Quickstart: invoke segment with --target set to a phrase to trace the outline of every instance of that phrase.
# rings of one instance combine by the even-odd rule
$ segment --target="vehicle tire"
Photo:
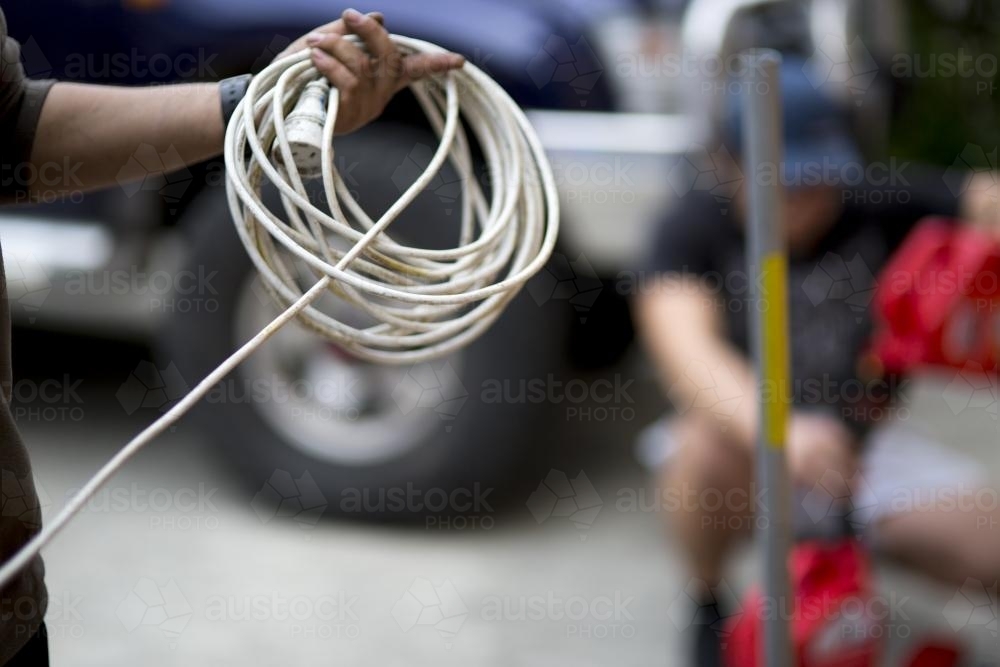
[[[559,377],[565,369],[564,341],[568,311],[555,304],[538,304],[524,288],[490,330],[455,357],[415,367],[385,367],[355,362],[294,324],[279,333],[196,408],[193,418],[253,489],[261,490],[275,474],[300,481],[300,492],[311,477],[326,503],[324,514],[402,520],[433,515],[485,513],[516,479],[510,473],[523,467],[546,441],[553,406],[538,401],[484,399],[484,386],[517,386],[533,378]],[[277,313],[262,289],[234,229],[221,187],[204,192],[184,223],[192,230],[193,246],[186,270],[206,273],[217,308],[172,315],[156,344],[161,369],[173,363],[188,386],[193,386]],[[402,125],[380,124],[375,131],[363,132],[344,149],[338,139],[338,166],[350,185],[362,190],[359,199],[368,211],[382,211],[398,197],[407,160],[420,160],[413,147],[437,145],[422,130]],[[408,243],[444,248],[454,236],[438,224],[456,204],[438,191],[423,194],[395,228]],[[485,496],[477,511],[463,501]],[[447,184],[454,175],[445,173],[441,181]]]

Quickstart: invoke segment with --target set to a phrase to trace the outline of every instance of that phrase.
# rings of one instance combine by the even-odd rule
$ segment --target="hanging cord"
[[[308,50],[277,60],[256,77],[227,127],[224,151],[227,173],[227,193],[237,232],[265,285],[284,311],[212,372],[163,415],[124,446],[66,505],[44,528],[0,568],[0,590],[37,555],[131,458],[175,423],[205,395],[280,329],[294,319],[358,358],[379,363],[419,364],[454,352],[483,334],[530,277],[543,267],[554,249],[560,212],[554,179],[540,142],[521,110],[499,85],[473,65],[410,86],[441,142],[425,171],[377,221],[370,218],[353,197],[335,167],[333,139],[340,96],[310,63]],[[462,199],[457,245],[454,249],[432,250],[406,246],[390,236],[387,229],[431,182],[448,160],[460,175]],[[321,298],[347,303],[375,322],[362,329],[340,321],[320,304]],[[489,200],[474,175],[467,126],[480,146],[490,179]],[[393,35],[392,39],[403,54],[445,52],[431,43]],[[303,182],[321,177],[328,211],[311,204]],[[277,188],[286,218],[282,219],[264,205],[261,189],[270,183]]]

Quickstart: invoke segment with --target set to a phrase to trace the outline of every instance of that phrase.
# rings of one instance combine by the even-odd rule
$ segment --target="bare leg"
[[[664,498],[669,499],[669,519],[696,577],[713,586],[719,582],[726,556],[736,541],[750,532],[756,501],[752,490],[753,468],[751,455],[747,450],[730,441],[714,422],[699,417],[689,417],[679,421],[674,432],[680,443],[678,455],[665,469],[662,476]]]
[[[934,508],[929,508],[888,517],[876,526],[877,548],[893,559],[945,582],[962,586],[970,577],[991,588],[1000,577],[1000,512],[993,506],[996,496],[991,490],[979,494],[954,495],[964,501]]]

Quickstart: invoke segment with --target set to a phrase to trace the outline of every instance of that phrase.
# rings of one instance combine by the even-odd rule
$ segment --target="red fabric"
[[[908,667],[954,667],[959,664],[960,654],[958,650],[955,646],[943,646],[928,646],[922,647],[917,651],[915,656],[908,662]]]
[[[995,370],[1000,353],[1000,290],[997,283],[1000,275],[1000,243],[986,231],[956,222],[931,218],[920,223],[896,253],[879,277],[874,304],[876,332],[872,348],[873,354],[887,372],[902,373],[928,366],[943,366],[964,369],[971,363],[979,365],[983,370]]]
[[[867,553],[855,538],[846,538],[836,543],[805,542],[794,547],[789,557],[789,574],[795,600],[794,608],[781,616],[789,621],[794,654],[792,664],[798,667],[874,667],[883,665],[882,657],[886,652],[883,638],[890,636],[882,622],[888,613],[884,601],[875,597],[873,579]],[[765,604],[759,589],[751,590],[738,613],[730,616],[726,628],[728,639],[724,645],[723,654],[725,667],[764,667],[760,646],[763,628],[761,620],[774,617],[774,605]],[[905,657],[893,667],[956,667],[964,654],[953,639],[926,634],[913,637],[911,646],[901,652]]]
[[[789,573],[795,601],[793,608],[782,612],[781,617],[789,621],[794,653],[793,663],[799,667],[871,667],[878,664],[882,632],[871,629],[879,623],[869,615],[872,594],[868,558],[856,539],[848,538],[835,543],[807,542],[794,547],[789,558]],[[759,590],[751,590],[744,603],[741,612],[730,618],[730,637],[724,649],[725,663],[728,667],[763,667],[760,647],[763,619],[774,618],[776,611],[775,604],[766,604]]]

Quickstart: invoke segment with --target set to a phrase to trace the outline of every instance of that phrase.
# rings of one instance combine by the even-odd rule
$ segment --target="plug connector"
[[[322,174],[323,128],[326,116],[327,97],[329,93],[329,84],[324,78],[308,83],[302,91],[294,108],[285,120],[285,127],[288,144],[300,176],[305,179],[319,178]],[[274,156],[277,162],[281,162],[280,152],[275,145]]]

